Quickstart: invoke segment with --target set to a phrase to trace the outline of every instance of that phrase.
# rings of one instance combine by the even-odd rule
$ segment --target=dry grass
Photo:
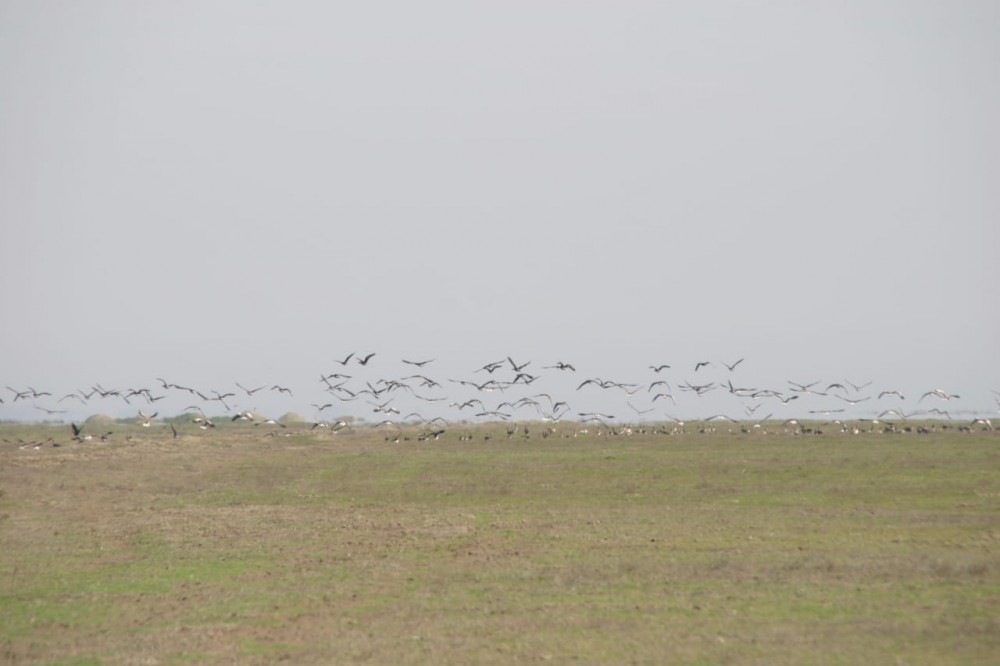
[[[1000,659],[1000,437],[990,433],[800,437],[741,435],[539,437],[462,442],[451,431],[439,441],[386,443],[382,432],[361,431],[268,437],[254,427],[234,427],[172,439],[160,429],[123,428],[108,442],[69,443],[32,450],[5,444],[0,456],[0,663],[92,664],[273,663],[513,663],[997,663]]]

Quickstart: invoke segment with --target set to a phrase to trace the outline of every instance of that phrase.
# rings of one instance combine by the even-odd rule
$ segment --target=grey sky
[[[155,377],[207,388],[280,383],[298,388],[297,400],[261,396],[257,409],[302,411],[324,397],[318,378],[349,352],[379,352],[368,378],[395,376],[401,358],[437,357],[435,379],[468,378],[475,368],[508,355],[540,366],[566,360],[577,366],[576,380],[599,376],[625,382],[649,381],[648,364],[671,363],[670,383],[695,382],[694,362],[747,359],[740,371],[746,384],[785,390],[792,381],[874,381],[872,389],[902,388],[912,395],[937,388],[960,394],[966,411],[997,412],[991,389],[1000,389],[1000,267],[1000,7],[994,2],[533,2],[494,3],[2,2],[0,8],[0,256],[3,269],[0,384],[66,392],[93,386],[156,386]],[[720,391],[669,408],[684,414],[737,413],[740,405]],[[592,397],[552,383],[578,409],[622,408],[621,396]],[[1,419],[43,416],[2,387]],[[133,407],[104,405],[80,410],[132,413]]]

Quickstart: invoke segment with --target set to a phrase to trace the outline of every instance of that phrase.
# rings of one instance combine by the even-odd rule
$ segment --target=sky
[[[1000,7],[993,1],[683,2],[231,2],[5,1],[0,15],[0,419],[81,418],[92,413],[180,412],[194,397],[155,379],[238,398],[196,403],[211,413],[296,411],[312,418],[344,414],[379,420],[378,403],[452,419],[473,417],[447,403],[480,396],[490,412],[502,398],[458,382],[489,379],[482,366],[509,357],[538,379],[500,392],[505,397],[551,396],[570,404],[567,421],[594,412],[626,419],[807,416],[816,409],[849,416],[939,408],[967,415],[1000,414],[1000,123]],[[431,360],[423,369],[440,401],[424,402],[405,389],[345,402],[319,376],[351,371],[349,391],[414,374],[406,360]],[[845,385],[787,403],[718,387],[732,385],[793,395],[794,384]],[[163,401],[68,398],[99,385],[105,390],[148,388]],[[627,385],[605,389],[577,385],[591,377]],[[376,352],[368,367],[334,360]],[[675,403],[649,399],[668,381]],[[509,383],[517,375],[510,361],[496,376]],[[536,416],[521,404],[510,420]],[[919,397],[935,389],[960,398]],[[717,385],[700,395],[681,386]],[[246,396],[236,385],[269,388]],[[15,396],[29,388],[53,396]],[[576,372],[547,367],[571,362]]]

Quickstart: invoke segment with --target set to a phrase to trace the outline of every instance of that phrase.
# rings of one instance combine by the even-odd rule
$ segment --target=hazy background
[[[53,392],[53,397],[13,402],[13,391],[0,387],[0,418],[43,418],[38,406],[67,409],[66,419],[95,412],[134,415],[136,406],[108,400],[85,406],[57,397],[92,386],[157,388],[156,376],[206,391],[279,384],[295,389],[295,397],[267,390],[238,403],[276,414],[328,398],[317,378],[350,352],[378,354],[354,381],[404,376],[400,359],[438,359],[423,370],[437,380],[486,378],[471,371],[508,355],[545,375],[536,385],[580,410],[601,409],[629,417],[621,393],[575,388],[590,376],[635,383],[667,378],[679,400],[643,418],[742,412],[727,392],[680,396],[680,382],[737,379],[746,386],[786,390],[792,382],[874,382],[863,394],[899,387],[913,410],[919,394],[937,387],[962,396],[950,408],[995,415],[1000,387],[1000,122],[1000,5],[993,1],[707,2],[71,2],[0,1],[0,386]],[[156,405],[169,414],[191,403],[182,395]],[[574,376],[540,368],[561,360],[576,365]],[[476,395],[453,383],[441,395]],[[872,399],[864,413],[898,405]],[[662,362],[674,366],[657,377],[647,367]],[[720,365],[746,357],[733,374]],[[703,359],[715,367],[692,372]]]

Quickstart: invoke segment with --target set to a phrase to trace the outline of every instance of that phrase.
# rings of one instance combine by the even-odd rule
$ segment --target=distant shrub
[[[111,416],[103,414],[93,414],[84,421],[84,426],[99,429],[109,427],[115,424],[116,420]]]

